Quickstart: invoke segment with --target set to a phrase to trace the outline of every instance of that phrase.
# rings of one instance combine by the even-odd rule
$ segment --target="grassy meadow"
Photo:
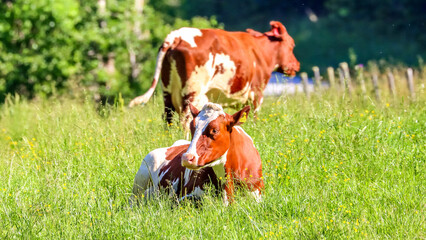
[[[202,207],[196,208],[189,202],[176,207],[171,200],[157,199],[132,210],[127,201],[131,193],[134,176],[144,156],[153,149],[170,145],[184,135],[178,124],[166,127],[161,118],[163,106],[161,97],[154,98],[146,106],[132,109],[116,106],[97,108],[89,101],[62,99],[27,101],[9,97],[0,108],[0,238],[51,239],[247,239],[311,239],[326,238],[375,239],[379,238],[408,239],[425,238],[426,183],[425,179],[426,141],[426,103],[424,95],[419,93],[417,101],[413,102],[406,98],[389,99],[378,103],[371,99],[336,98],[331,95],[312,96],[309,102],[301,95],[266,99],[256,122],[251,116],[242,127],[252,136],[262,158],[265,184],[263,203],[257,203],[240,191],[235,203],[227,207],[219,199],[207,194]],[[227,113],[234,113],[235,109],[228,109]]]

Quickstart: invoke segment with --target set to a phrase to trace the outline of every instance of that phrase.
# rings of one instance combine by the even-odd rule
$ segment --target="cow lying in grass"
[[[212,103],[206,103],[201,111],[190,104],[190,108],[193,119],[190,125],[192,141],[179,140],[169,147],[156,149],[150,152],[143,160],[134,180],[132,202],[141,197],[150,198],[157,195],[161,192],[166,193],[172,196],[177,196],[179,201],[189,198],[198,198],[202,196],[207,184],[212,184],[218,192],[224,190],[224,200],[226,204],[233,199],[235,186],[245,186],[255,198],[260,201],[263,184],[261,160],[251,138],[242,128],[236,125],[241,124],[240,119],[244,114],[248,114],[250,107],[246,107],[232,115],[225,113],[220,105]]]

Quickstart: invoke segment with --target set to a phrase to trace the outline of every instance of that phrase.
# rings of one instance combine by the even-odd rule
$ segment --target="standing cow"
[[[133,194],[129,201],[133,204],[137,197],[149,198],[158,194],[163,190],[173,196],[178,196],[180,200],[188,198],[198,198],[203,195],[206,185],[211,184],[219,191],[224,190],[224,199],[225,203],[233,199],[235,185],[247,188],[257,201],[260,201],[263,186],[262,167],[261,159],[251,137],[239,126],[241,117],[249,112],[250,106],[245,107],[233,115],[226,114],[220,105],[208,102],[200,111],[189,103],[190,111],[193,118],[190,125],[192,136],[192,141],[180,140],[168,148],[159,148],[152,151],[144,158],[134,180]]]
[[[249,102],[253,104],[256,113],[263,101],[263,92],[272,72],[276,70],[289,75],[295,75],[295,71],[299,71],[300,65],[293,53],[294,41],[282,24],[276,21],[270,21],[271,28],[269,32],[261,33],[248,28],[246,32],[229,32],[218,29],[209,29],[183,28],[173,31],[167,36],[158,53],[155,74],[152,84],[147,93],[132,100],[129,105],[130,107],[147,102],[153,93],[161,75],[166,118],[170,124],[174,110],[180,114],[181,122],[187,131],[191,117],[189,103],[192,103],[195,107],[200,108],[206,103],[210,101],[227,106]]]

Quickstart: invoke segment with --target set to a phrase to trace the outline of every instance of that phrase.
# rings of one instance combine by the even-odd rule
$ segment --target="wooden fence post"
[[[395,82],[394,76],[390,68],[389,70],[388,68],[387,72],[387,76],[389,89],[391,94],[394,98],[396,97],[396,93]]]
[[[335,75],[334,68],[332,67],[328,67],[327,70],[329,83],[330,85],[330,89],[334,89],[335,87]]]
[[[410,96],[412,99],[413,101],[415,98],[414,81],[413,76],[413,70],[412,68],[408,68],[406,72],[406,76],[407,80],[408,88],[410,92]]]
[[[321,91],[322,90],[321,79],[319,67],[315,66],[312,69],[314,73],[315,83],[316,86],[319,91]]]
[[[308,87],[308,76],[306,72],[302,72],[300,75],[302,79],[303,89],[305,93],[307,98],[310,99],[310,93]]]
[[[350,73],[348,64],[345,62],[340,63],[340,65],[342,69],[344,74],[344,79],[346,83],[349,95],[351,96],[353,92],[351,81]]]
[[[374,89],[375,95],[376,100],[379,102],[381,101],[380,96],[380,91],[378,81],[378,75],[377,73],[373,73],[372,77],[372,81]]]
[[[355,69],[357,73],[356,78],[358,82],[360,84],[362,95],[363,93],[364,99],[367,95],[366,86],[365,84],[364,75],[363,69],[364,70],[362,65],[359,64],[355,66]]]
[[[343,70],[340,68],[338,68],[339,81],[341,90],[342,91],[344,92],[346,88],[345,83]]]

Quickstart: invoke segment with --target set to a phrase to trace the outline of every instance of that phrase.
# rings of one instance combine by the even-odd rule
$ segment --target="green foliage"
[[[6,94],[15,92],[27,97],[42,96],[48,96],[66,93],[72,89],[79,91],[85,89],[102,98],[113,98],[120,92],[125,96],[134,96],[149,86],[149,81],[140,81],[152,78],[157,50],[166,35],[173,29],[180,26],[193,26],[202,27],[219,26],[214,17],[209,20],[197,17],[190,20],[174,19],[171,24],[164,23],[162,14],[152,9],[149,5],[145,5],[142,16],[134,10],[134,1],[130,0],[120,1],[107,1],[106,11],[101,13],[96,1],[88,1],[66,0],[59,1],[43,0],[38,1],[18,0],[8,1],[0,5],[0,61],[0,102],[2,102]],[[141,73],[132,77],[132,68],[130,60],[130,52],[134,52],[136,63],[134,67]],[[136,22],[140,22],[140,29],[135,29]]]
[[[355,64],[352,57],[357,56],[357,63],[365,63],[370,60],[376,60],[385,59],[393,64],[403,62],[409,65],[417,64],[417,56],[426,57],[426,35],[425,26],[426,18],[424,12],[426,8],[425,1],[419,0],[380,0],[376,1],[364,0],[315,0],[293,1],[271,0],[257,1],[253,0],[245,1],[179,0],[181,1],[159,1],[153,5],[154,8],[177,17],[189,18],[193,16],[214,16],[225,25],[227,30],[238,31],[243,31],[247,28],[251,28],[261,31],[267,31],[269,27],[268,22],[272,20],[281,20],[296,43],[295,54],[301,63],[301,71],[311,72],[312,66],[318,66],[323,69],[329,66],[337,67],[340,62],[345,61]],[[317,17],[317,21],[311,21],[308,16],[313,13]]]
[[[255,239],[263,238],[284,239],[379,239],[383,238],[414,239],[424,237],[425,193],[426,95],[420,95],[417,102],[410,103],[401,99],[380,104],[367,100],[334,98],[335,93],[319,97],[312,95],[312,102],[307,102],[303,95],[266,100],[256,122],[250,117],[242,126],[252,137],[262,159],[265,184],[262,203],[257,203],[241,191],[233,205],[225,207],[220,199],[207,194],[202,207],[196,208],[190,204],[175,206],[168,199],[157,199],[139,207],[130,209],[127,201],[132,191],[133,178],[144,156],[153,149],[170,145],[184,135],[179,127],[166,128],[161,116],[163,108],[160,97],[156,97],[143,108],[126,110],[119,106],[102,108],[99,114],[91,100],[84,102],[52,99],[48,101],[30,102],[9,98],[0,109],[0,215],[2,226],[0,238],[80,239],[84,238],[109,239],[135,238],[148,239]]]

